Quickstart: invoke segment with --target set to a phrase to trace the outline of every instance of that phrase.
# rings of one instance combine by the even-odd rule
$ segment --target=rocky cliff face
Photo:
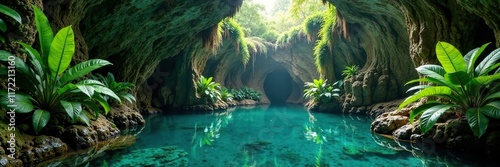
[[[332,42],[333,48],[332,53],[334,62],[340,60],[346,64],[335,64],[336,71],[342,70],[347,65],[359,64],[362,67],[357,75],[345,81],[346,93],[346,98],[344,102],[344,108],[353,112],[363,112],[360,107],[391,100],[405,96],[405,90],[404,83],[417,76],[414,70],[414,66],[409,56],[409,37],[407,32],[404,18],[400,9],[385,0],[367,1],[331,0],[329,2],[335,6],[337,11],[337,21],[334,27],[334,34],[332,38]],[[355,60],[365,60],[360,62]]]
[[[498,10],[499,1],[484,1],[484,2],[461,0],[439,1],[430,1],[426,0],[422,1],[395,0],[390,3],[401,10],[406,21],[406,30],[409,35],[409,53],[415,67],[425,64],[435,64],[437,61],[434,51],[435,46],[438,41],[446,41],[451,43],[464,53],[487,42],[493,42],[493,45],[499,46]],[[499,132],[494,128],[490,128],[490,132],[480,139],[473,137],[471,131],[466,122],[463,118],[457,118],[452,115],[443,116],[444,118],[437,123],[433,130],[425,135],[420,135],[419,126],[415,127],[407,123],[410,108],[380,115],[372,124],[372,131],[384,134],[390,134],[399,139],[407,140],[411,140],[415,142],[425,142],[437,145],[445,145],[451,149],[465,151],[471,153],[484,153],[481,149],[486,150],[491,154],[496,147],[490,149],[488,146],[495,146],[499,144],[491,141]]]
[[[50,141],[31,144],[21,144],[17,147],[19,152],[16,156],[24,162],[16,161],[12,165],[23,165],[27,166],[64,154],[70,150],[79,150],[94,146],[99,142],[115,137],[119,132],[115,125],[124,126],[143,124],[144,121],[137,108],[146,109],[151,106],[152,96],[151,85],[147,83],[146,79],[151,77],[161,60],[172,61],[180,66],[162,68],[177,68],[179,78],[186,78],[186,80],[173,79],[181,83],[188,83],[193,80],[191,76],[195,68],[189,64],[190,54],[185,52],[193,50],[193,48],[187,48],[194,43],[201,43],[202,32],[219,23],[223,18],[233,15],[241,4],[243,0],[219,0],[215,1],[187,0],[148,1],[126,0],[121,1],[103,0],[90,1],[66,0],[43,1],[39,0],[18,0],[20,1],[1,2],[17,11],[23,16],[23,25],[9,24],[9,42],[7,46],[0,45],[0,47],[19,54],[18,49],[14,42],[20,40],[29,44],[37,45],[35,41],[36,33],[31,6],[34,4],[42,8],[52,25],[53,29],[57,30],[64,26],[72,25],[77,43],[76,53],[73,63],[92,58],[100,58],[110,60],[114,65],[101,71],[110,71],[114,73],[118,81],[124,81],[133,83],[137,86],[133,93],[138,95],[138,106],[133,105],[114,108],[108,118],[102,117],[92,123],[91,127],[76,125],[68,127],[55,126],[52,132],[42,132],[56,137],[49,137]],[[2,163],[6,160],[3,147],[7,145],[5,140],[0,140],[2,155],[0,159]],[[20,141],[31,141],[33,137],[26,134]],[[49,151],[32,151],[39,148]],[[193,86],[188,84],[184,87]],[[182,97],[187,97],[185,93]]]

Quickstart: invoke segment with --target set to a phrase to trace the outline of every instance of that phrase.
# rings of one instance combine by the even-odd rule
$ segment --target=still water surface
[[[103,156],[93,161],[90,166],[99,166],[105,159],[110,166],[123,166],[134,161],[154,161],[146,159],[135,159],[130,153],[150,148],[158,148],[168,146],[175,146],[188,152],[189,166],[202,167],[278,166],[283,167],[308,166],[402,166],[406,167],[433,166],[471,166],[484,165],[442,152],[447,152],[436,148],[424,151],[415,150],[406,143],[398,143],[371,133],[369,129],[372,121],[369,117],[337,114],[319,113],[310,113],[301,106],[258,106],[248,108],[242,107],[230,109],[226,111],[210,112],[204,114],[158,115],[147,118],[147,123],[145,127],[137,136],[137,140],[135,144],[125,149],[106,152]]]

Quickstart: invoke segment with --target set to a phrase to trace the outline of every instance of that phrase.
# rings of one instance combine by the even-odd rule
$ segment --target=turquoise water
[[[307,166],[401,166],[407,167],[428,166],[473,166],[478,165],[453,156],[441,155],[437,153],[408,149],[412,147],[396,143],[373,134],[369,131],[372,120],[366,117],[323,113],[310,113],[300,106],[260,106],[253,108],[235,108],[227,111],[211,112],[205,114],[159,115],[147,118],[147,123],[144,129],[138,134],[136,143],[130,147],[122,150],[108,152],[92,162],[90,166],[97,166],[105,159],[111,167],[135,157],[126,154],[148,148],[158,148],[166,146],[175,146],[188,152],[189,166],[202,167],[279,166],[284,167]],[[139,161],[153,161],[151,160],[143,159]]]

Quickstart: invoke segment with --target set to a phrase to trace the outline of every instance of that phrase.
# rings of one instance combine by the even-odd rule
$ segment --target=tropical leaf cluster
[[[95,74],[92,78],[101,82],[108,88],[112,91],[121,99],[127,100],[128,102],[133,103],[136,101],[135,97],[130,93],[129,92],[135,85],[131,83],[125,82],[116,82],[114,75],[112,73],[108,73],[106,77],[100,74]],[[113,99],[106,95],[107,96],[103,96],[108,100],[109,99],[112,101],[116,102],[117,101]]]
[[[486,132],[490,119],[500,119],[500,86],[498,83],[500,76],[499,70],[500,63],[496,62],[500,59],[500,49],[495,50],[485,57],[480,60],[480,56],[489,43],[481,46],[470,51],[464,56],[451,44],[444,42],[438,42],[436,46],[436,55],[441,65],[437,65],[429,64],[421,66],[415,69],[424,77],[410,81],[408,84],[415,83],[420,83],[419,85],[411,87],[408,91],[417,91],[400,104],[399,109],[408,105],[425,97],[429,97],[429,100],[424,104],[414,109],[410,114],[410,123],[419,116],[419,121],[420,127],[424,133],[430,130],[442,114],[449,112],[459,112],[466,116],[469,125],[476,136],[481,136]],[[434,99],[442,99],[437,101]]]
[[[84,111],[84,106],[91,108],[98,117],[100,109],[99,104],[104,109],[105,113],[109,113],[109,106],[104,96],[110,97],[121,103],[120,99],[116,94],[100,81],[89,79],[82,79],[82,77],[94,70],[107,65],[112,65],[107,60],[95,59],[85,61],[70,67],[69,66],[75,51],[75,47],[74,34],[71,26],[64,27],[54,35],[47,18],[39,8],[33,6],[40,47],[40,52],[25,43],[19,42],[24,48],[29,60],[25,63],[19,58],[12,59],[15,55],[6,51],[0,50],[0,60],[6,62],[10,65],[15,66],[15,83],[20,89],[15,91],[15,95],[12,94],[13,90],[1,90],[0,95],[1,99],[0,106],[19,113],[31,113],[33,128],[36,134],[47,125],[50,120],[52,114],[60,112],[65,113],[70,118],[72,122],[80,121],[90,126],[89,119]],[[2,77],[7,77],[7,67],[1,67]],[[13,101],[16,105],[11,105]]]
[[[319,79],[314,79],[313,82],[306,82],[304,86],[305,87],[304,92],[304,97],[311,99],[316,103],[321,104],[326,104],[331,102],[339,97],[341,92],[339,88],[341,87],[342,83],[342,81],[338,81],[333,84],[329,84],[328,85],[327,80]]]
[[[346,66],[344,70],[343,69],[342,74],[345,78],[346,79],[347,79],[356,75],[357,75],[358,71],[358,69],[359,69],[357,65],[354,65],[350,66]]]
[[[219,100],[221,99],[221,94],[219,90],[220,90],[220,84],[212,81],[213,79],[213,77],[206,78],[203,76],[201,76],[198,81],[197,84],[197,93],[203,98],[205,98],[209,100],[213,103],[215,103]]]
[[[240,101],[245,99],[249,99],[257,101],[260,101],[261,97],[261,93],[260,92],[246,86],[239,89],[231,89],[230,92],[233,96],[233,99],[236,100]]]

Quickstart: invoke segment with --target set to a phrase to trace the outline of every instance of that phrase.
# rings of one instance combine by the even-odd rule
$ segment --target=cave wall
[[[230,88],[238,88],[247,86],[262,92],[261,104],[270,102],[264,91],[264,83],[268,74],[276,70],[285,69],[292,78],[292,91],[285,103],[296,103],[298,104],[306,102],[302,95],[304,82],[312,82],[312,80],[320,77],[314,64],[314,56],[312,55],[314,43],[306,41],[305,36],[301,36],[292,47],[278,47],[274,44],[266,43],[267,49],[267,53],[254,54],[245,67],[237,55],[234,45],[230,42],[224,42],[216,55],[210,58],[203,72],[205,76],[216,76],[214,80],[224,86]]]
[[[406,30],[405,20],[400,9],[385,0],[367,1],[329,0],[336,7],[337,13],[337,20],[334,26],[334,34],[332,38],[333,51],[332,52],[333,60],[342,60],[347,63],[337,68],[342,68],[346,65],[360,64],[359,60],[365,57],[365,62],[361,64],[359,73],[355,76],[345,80],[346,96],[343,107],[347,110],[361,112],[358,107],[365,106],[380,102],[391,100],[405,96],[405,91],[404,83],[412,79],[417,77],[412,61],[409,59],[408,34]]]

